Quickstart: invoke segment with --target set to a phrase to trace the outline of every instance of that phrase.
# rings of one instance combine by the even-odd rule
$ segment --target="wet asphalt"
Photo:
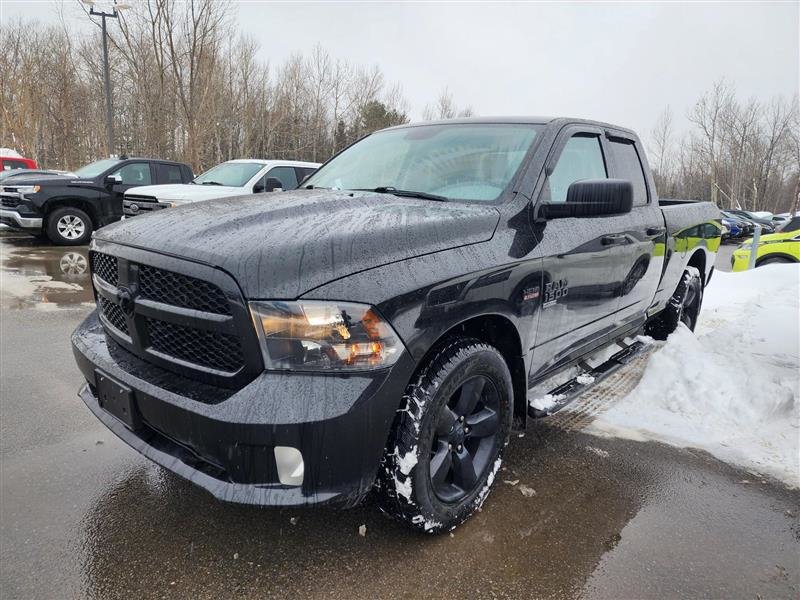
[[[1,598],[529,598],[798,598],[800,594],[800,492],[729,466],[702,452],[658,444],[598,438],[542,423],[513,438],[503,468],[482,511],[451,534],[433,538],[411,532],[384,517],[371,499],[356,509],[265,509],[227,505],[140,457],[101,425],[75,396],[82,379],[73,361],[68,335],[93,306],[85,248],[56,248],[27,237],[0,231],[2,303],[0,317],[0,588]]]

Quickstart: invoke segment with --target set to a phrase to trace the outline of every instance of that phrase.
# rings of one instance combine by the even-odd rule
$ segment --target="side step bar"
[[[532,418],[542,418],[554,414],[569,404],[582,394],[595,386],[608,376],[630,362],[645,350],[646,345],[638,340],[628,345],[621,343],[622,349],[597,367],[591,368],[584,361],[578,365],[584,370],[579,375],[552,389],[547,395],[551,400],[552,404],[543,409],[535,408],[530,405],[531,397],[528,398],[528,415]]]

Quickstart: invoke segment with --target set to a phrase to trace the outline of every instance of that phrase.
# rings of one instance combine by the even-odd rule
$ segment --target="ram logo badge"
[[[545,288],[543,302],[543,308],[546,308],[555,304],[561,298],[567,295],[568,291],[568,283],[566,279],[553,281],[545,284]]]

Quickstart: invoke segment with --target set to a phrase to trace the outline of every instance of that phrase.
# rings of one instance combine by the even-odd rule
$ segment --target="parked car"
[[[725,241],[742,237],[744,229],[740,221],[723,217],[720,221],[723,227],[722,234],[722,240]]]
[[[734,214],[723,209],[721,212],[723,218],[727,220],[728,222],[737,226],[740,232],[737,236],[732,236],[732,238],[738,238],[747,237],[753,234],[755,227],[755,223],[736,214]]]
[[[35,160],[29,158],[25,158],[14,150],[7,148],[0,148],[0,173],[7,171],[27,169],[37,169],[37,164]]]
[[[759,217],[753,212],[736,209],[726,209],[725,213],[744,219],[753,223],[761,225],[763,233],[770,233],[774,232],[775,228],[774,224],[770,218]]]
[[[91,412],[118,436],[148,458],[229,502],[287,506],[330,503],[351,506],[376,486],[384,511],[428,533],[451,530],[481,506],[499,469],[514,418],[523,428],[527,419],[547,417],[642,350],[641,342],[623,342],[642,330],[662,340],[681,322],[691,329],[695,325],[720,240],[719,210],[708,202],[659,201],[641,142],[632,131],[611,125],[572,119],[470,119],[398,126],[368,135],[327,162],[300,188],[264,201],[257,195],[194,204],[141,219],[130,219],[98,231],[89,250],[98,308],[72,334],[73,352],[86,383],[79,394]],[[547,407],[529,405],[528,391],[617,342],[625,346],[605,363],[553,389],[555,401]]]
[[[193,179],[191,168],[186,164],[154,159],[121,157],[103,159],[85,166],[68,175],[36,174],[15,177],[0,187],[0,223],[36,235],[45,235],[56,245],[76,245],[88,243],[93,230],[118,220],[122,217],[122,195],[127,189],[147,183],[181,180],[187,182]]]
[[[192,202],[280,190],[291,190],[318,168],[320,164],[297,161],[247,159],[245,160],[231,160],[213,167],[187,184],[153,185],[130,189],[125,193],[124,210],[126,217],[130,217]]]
[[[760,236],[759,242],[756,252],[756,259],[755,266],[758,267],[769,264],[800,262],[800,217],[794,217],[786,224],[780,232]],[[734,251],[731,259],[732,271],[743,271],[748,269],[753,247],[753,239],[749,239]]]

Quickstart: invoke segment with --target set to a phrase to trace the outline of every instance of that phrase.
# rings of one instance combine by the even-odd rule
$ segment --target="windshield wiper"
[[[424,199],[436,201],[447,201],[450,199],[444,196],[427,193],[422,191],[402,190],[389,186],[380,186],[372,189],[357,189],[357,191],[367,191],[379,193],[387,193],[402,197],[408,197]]]
[[[205,181],[200,184],[202,185],[211,185],[222,186],[223,184],[219,182],[213,181]]]

